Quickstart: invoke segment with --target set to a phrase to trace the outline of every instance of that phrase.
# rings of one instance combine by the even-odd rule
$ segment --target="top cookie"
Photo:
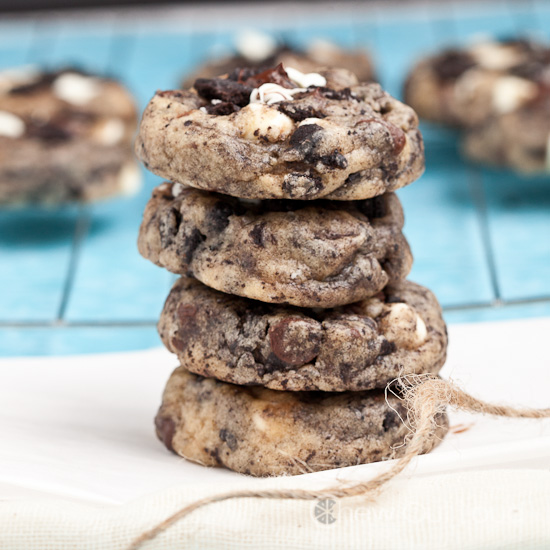
[[[136,153],[149,170],[169,180],[242,198],[261,199],[279,198],[309,200],[323,197],[338,200],[363,200],[403,187],[420,176],[424,167],[423,142],[417,127],[418,121],[414,111],[385,93],[378,84],[359,84],[353,74],[343,70],[327,70],[305,75],[289,68],[278,67],[259,73],[252,69],[236,70],[225,78],[199,79],[192,90],[157,92],[145,110],[136,143]]]
[[[184,89],[191,88],[197,78],[210,78],[229,73],[238,68],[246,67],[250,68],[265,69],[281,64],[295,68],[304,73],[314,72],[324,67],[338,67],[352,71],[361,82],[374,80],[373,65],[369,55],[363,50],[344,49],[333,43],[325,40],[313,40],[303,49],[298,49],[287,44],[280,43],[270,35],[253,31],[248,31],[238,35],[235,40],[235,54],[210,61],[201,66],[194,72],[183,80],[182,85]]]
[[[44,72],[28,67],[0,72],[0,203],[7,204],[34,202],[63,202],[73,200],[95,200],[111,194],[135,191],[139,184],[139,176],[131,145],[137,121],[136,109],[132,98],[122,85],[113,80],[87,74],[73,68],[52,72]]]
[[[462,49],[449,49],[423,60],[412,69],[405,86],[405,102],[413,107],[421,118],[452,125],[468,128],[481,125],[493,117],[503,115],[541,101],[541,96],[548,96],[550,76],[550,48],[526,40],[501,40],[476,43]]]

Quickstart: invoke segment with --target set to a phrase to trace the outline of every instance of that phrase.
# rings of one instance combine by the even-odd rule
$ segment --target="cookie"
[[[237,35],[235,42],[235,54],[208,61],[194,72],[183,80],[182,85],[184,89],[191,88],[197,78],[211,78],[230,73],[235,69],[242,67],[264,69],[275,66],[281,63],[285,66],[291,66],[304,73],[314,72],[322,68],[332,68],[337,67],[349,70],[354,73],[361,82],[365,82],[374,80],[373,64],[369,55],[363,50],[344,49],[327,40],[314,40],[303,49],[298,49],[287,44],[282,44],[270,35],[253,31],[248,31]]]
[[[71,69],[43,73],[30,67],[0,72],[0,204],[57,203],[76,201],[92,201],[119,194],[131,194],[139,188],[140,174],[132,150],[132,141],[137,122],[135,106],[129,93],[117,82]]]
[[[375,297],[331,310],[311,310],[272,305],[223,294],[211,289],[192,279],[181,278],[175,284],[165,304],[158,327],[161,338],[168,350],[177,355],[182,366],[193,373],[240,385],[262,385],[275,390],[302,391],[358,391],[384,387],[402,373],[437,373],[445,362],[447,343],[446,329],[437,300],[430,291],[412,282],[404,281],[387,287]]]
[[[506,166],[525,173],[550,172],[550,92],[539,97],[537,101],[532,102],[516,110],[492,118],[482,125],[466,131],[464,135],[462,148],[466,156],[474,161],[497,166]]]
[[[550,48],[536,43],[524,40],[504,40],[478,43],[463,49],[448,50],[420,62],[413,70],[405,85],[405,101],[413,107],[421,118],[465,129],[463,150],[468,158],[485,163],[510,167],[520,171],[533,172],[550,170]]]
[[[463,127],[476,126],[493,117],[513,111],[537,99],[548,84],[550,68],[550,50],[538,44],[524,40],[503,40],[474,43],[462,49],[450,49],[420,62],[412,71],[405,85],[405,102],[412,106],[421,118]]]
[[[424,169],[423,144],[414,111],[385,93],[378,84],[358,84],[354,74],[336,69],[307,74],[280,66],[258,73],[252,69],[237,69],[226,78],[198,79],[191,90],[157,92],[145,110],[136,143],[136,153],[148,169],[166,179],[194,187],[249,199],[310,199],[363,200],[403,187],[419,177]]]
[[[407,418],[407,411],[401,400],[389,392],[386,399],[383,390],[334,394],[322,392],[280,392],[259,387],[242,387],[194,375],[180,366],[173,373],[165,389],[163,401],[155,421],[157,435],[168,449],[189,460],[208,466],[222,466],[244,474],[259,476],[293,475],[367,463],[400,456],[405,450],[404,441],[410,430],[403,420]],[[447,416],[441,413],[437,419],[436,438],[424,452],[429,452],[444,436],[448,428]]]
[[[408,244],[402,234],[403,214],[400,202],[393,193],[361,201],[248,201],[169,183],[165,183],[155,189],[145,210],[138,241],[139,251],[144,257],[174,273],[190,275],[211,287],[227,293],[273,303],[288,303],[296,306],[328,308],[352,302],[374,295],[389,283],[404,279],[410,271],[412,258]]]

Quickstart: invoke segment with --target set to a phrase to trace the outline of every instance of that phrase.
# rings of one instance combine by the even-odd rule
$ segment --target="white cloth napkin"
[[[393,481],[374,503],[358,498],[340,501],[327,515],[323,503],[306,501],[283,501],[242,499],[214,504],[198,510],[145,546],[148,550],[199,549],[337,549],[378,550],[419,549],[456,550],[493,548],[504,549],[546,549],[550,547],[550,471],[500,470],[466,472],[409,479],[405,477]],[[312,482],[306,478],[280,480],[258,480],[242,479],[238,483],[210,485],[181,485],[119,507],[101,508],[71,503],[46,501],[0,503],[0,547],[4,550],[124,550],[137,535],[161,521],[183,505],[201,497],[233,488],[297,487],[312,488]],[[322,512],[315,517],[315,507]]]

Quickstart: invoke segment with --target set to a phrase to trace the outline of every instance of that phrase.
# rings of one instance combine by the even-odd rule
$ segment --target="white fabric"
[[[448,474],[424,478],[395,480],[374,503],[358,499],[342,501],[335,511],[336,521],[331,524],[320,523],[314,516],[315,502],[243,499],[218,503],[197,511],[145,546],[149,550],[198,549],[304,549],[413,550],[418,549],[457,550],[489,548],[508,549],[547,549],[550,545],[550,471],[501,471]],[[31,503],[0,503],[0,547],[4,550],[124,550],[138,534],[162,520],[183,505],[203,496],[232,488],[277,486],[312,487],[307,478],[286,480],[243,480],[228,486],[218,484],[207,488],[203,485],[179,486],[121,507],[102,509],[84,505],[39,501]]]
[[[176,362],[165,350],[157,349],[145,352],[57,358],[7,359],[0,361],[0,550],[123,549],[137,534],[171,514],[179,506],[209,494],[235,488],[275,486],[318,488],[339,479],[364,480],[388,465],[381,463],[278,480],[253,480],[222,469],[209,469],[190,463],[167,452],[154,437],[152,422],[165,381]],[[240,500],[216,504],[197,512],[146,548],[283,548],[421,548],[442,550],[453,548],[550,548],[550,421],[507,420],[452,414],[451,425],[455,429],[433,453],[422,457],[390,485],[375,504],[344,500],[335,523],[324,526],[312,516],[313,502]],[[514,405],[547,406],[550,383],[550,359],[545,349],[550,319],[450,326],[449,360],[443,372],[478,397]]]

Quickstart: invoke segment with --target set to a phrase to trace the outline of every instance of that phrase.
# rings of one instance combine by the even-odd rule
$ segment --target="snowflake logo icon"
[[[335,523],[337,519],[337,504],[335,500],[329,498],[325,498],[320,500],[316,502],[314,509],[314,516],[316,520],[320,523],[324,525],[329,525]]]

